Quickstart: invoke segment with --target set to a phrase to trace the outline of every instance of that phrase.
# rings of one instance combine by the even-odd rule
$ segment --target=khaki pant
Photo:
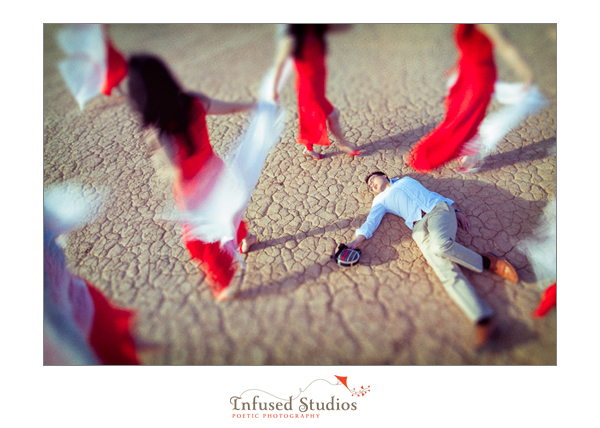
[[[412,236],[422,252],[425,258],[434,271],[448,293],[470,320],[476,322],[493,314],[493,310],[482,300],[478,296],[458,265],[460,265],[477,272],[482,272],[483,268],[481,255],[455,242],[457,227],[456,215],[454,209],[449,207],[446,202],[441,202],[435,206],[433,210],[414,225]]]

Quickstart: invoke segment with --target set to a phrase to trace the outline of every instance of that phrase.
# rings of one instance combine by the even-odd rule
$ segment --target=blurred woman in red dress
[[[95,364],[118,365],[136,365],[141,364],[134,337],[134,326],[137,311],[121,307],[91,283],[73,274],[67,267],[67,261],[64,251],[57,243],[58,237],[83,224],[84,217],[90,210],[91,203],[84,195],[82,186],[62,184],[54,186],[44,191],[44,240],[43,253],[44,257],[43,330],[43,351],[44,365],[91,365]]]
[[[297,142],[305,146],[303,154],[316,159],[322,159],[322,155],[313,151],[313,145],[331,146],[328,134],[328,128],[337,140],[341,150],[350,156],[360,155],[361,151],[354,149],[345,138],[339,120],[340,113],[329,101],[326,97],[326,45],[325,34],[327,30],[327,25],[319,24],[289,24],[280,32],[275,63],[276,76],[274,90],[276,102],[279,96],[278,89],[283,68],[287,59],[293,57],[296,73],[296,79],[295,86],[298,100],[299,132]]]
[[[532,73],[528,65],[523,61],[518,52],[504,37],[497,26],[492,24],[458,24],[455,29],[455,40],[459,55],[456,67],[458,73],[456,81],[451,87],[445,101],[446,113],[444,120],[431,132],[420,140],[410,153],[408,162],[412,167],[421,172],[430,171],[460,156],[470,154],[464,152],[463,146],[477,134],[479,126],[484,118],[494,90],[497,74],[494,58],[494,47],[509,64],[528,88],[532,81]]]
[[[196,210],[209,196],[215,185],[216,179],[224,170],[226,163],[214,152],[210,142],[205,115],[217,115],[237,113],[251,109],[256,104],[252,102],[223,102],[199,93],[185,92],[174,78],[165,64],[158,58],[148,55],[133,55],[129,61],[129,93],[134,108],[141,114],[144,128],[150,126],[159,131],[158,140],[164,148],[175,170],[176,176],[173,188],[175,203],[183,212]],[[183,226],[183,240],[193,259],[197,261],[206,275],[208,283],[216,299],[220,301],[230,299],[238,287],[229,287],[236,269],[236,257],[229,248],[222,247],[221,242],[206,242],[192,237],[190,224]],[[249,234],[245,222],[241,221],[234,239],[239,245],[239,251],[245,253],[257,239],[256,235]]]

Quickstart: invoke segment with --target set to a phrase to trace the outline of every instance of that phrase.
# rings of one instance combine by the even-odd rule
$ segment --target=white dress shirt
[[[422,216],[421,210],[428,214],[439,202],[447,202],[449,206],[455,202],[427,189],[417,181],[409,177],[404,177],[400,179],[394,178],[390,180],[391,185],[386,188],[383,192],[375,196],[370,212],[366,220],[363,224],[356,232],[356,236],[361,235],[368,239],[371,238],[386,213],[391,213],[401,217],[405,220],[405,223],[412,231],[414,222],[420,220]]]

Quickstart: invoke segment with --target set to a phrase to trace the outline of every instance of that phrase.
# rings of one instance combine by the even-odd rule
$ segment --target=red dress
[[[127,76],[127,61],[123,56],[114,46],[111,40],[107,37],[105,40],[106,50],[107,71],[101,92],[105,95],[110,96],[113,88],[119,85],[122,80]]]
[[[210,178],[215,176],[215,172],[225,168],[225,162],[214,152],[210,143],[206,121],[206,112],[202,103],[194,97],[190,111],[190,122],[186,132],[173,134],[177,147],[173,162],[179,173],[173,188],[175,203],[180,209],[185,210],[193,208],[185,205],[187,200],[197,199],[209,194],[216,182]],[[215,296],[230,284],[235,272],[232,255],[226,250],[222,248],[220,242],[207,243],[200,240],[186,238],[187,233],[192,229],[186,224],[183,228],[184,242],[193,259],[197,261],[206,275],[209,285]],[[242,221],[238,227],[236,239],[238,243],[247,236],[247,225]],[[194,154],[190,156],[186,144],[187,139],[195,148]],[[205,180],[198,180],[197,177],[207,176]]]
[[[55,365],[88,364],[100,363],[110,365],[136,365],[141,364],[138,357],[132,332],[136,311],[119,307],[94,286],[72,274],[67,268],[63,250],[52,240],[47,240],[46,232],[53,232],[44,229],[44,364]]]
[[[94,317],[89,339],[91,346],[102,363],[106,365],[137,365],[141,364],[137,354],[133,337],[131,332],[135,315],[134,311],[118,307],[113,303],[100,291],[86,281],[86,285],[94,303]]]
[[[552,308],[556,306],[556,282],[555,282],[545,290],[538,304],[538,307],[533,311],[532,316],[538,318],[545,316]]]
[[[299,134],[297,142],[306,146],[307,150],[312,151],[314,144],[327,146],[331,144],[329,139],[326,121],[327,116],[333,111],[334,107],[327,99],[325,93],[326,76],[325,49],[314,34],[309,33],[304,41],[300,58],[294,58],[296,73],[296,88],[298,100],[299,128]]]
[[[444,164],[460,156],[462,146],[477,134],[479,126],[483,120],[493,92],[497,74],[493,54],[493,46],[490,40],[472,24],[461,24],[456,27],[455,39],[459,52],[457,81],[451,88],[445,101],[446,109],[446,114],[443,122],[421,140],[413,149],[410,154],[408,163],[417,170],[423,172],[431,170]]]

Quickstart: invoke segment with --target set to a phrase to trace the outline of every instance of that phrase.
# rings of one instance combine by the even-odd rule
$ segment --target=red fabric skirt
[[[115,48],[111,40],[107,38],[106,40],[107,60],[107,73],[101,92],[105,95],[110,96],[113,88],[118,86],[126,76],[128,71],[127,62],[123,55]]]
[[[133,320],[135,312],[130,310],[118,308],[105,297],[103,293],[87,282],[86,283],[94,304],[94,317],[89,339],[90,344],[103,365],[139,365],[140,361],[137,355],[133,338],[131,332]]]
[[[295,58],[295,65],[297,74],[295,84],[298,101],[299,127],[298,143],[305,146],[311,152],[314,144],[327,146],[331,144],[329,139],[326,118],[333,111],[334,107],[326,97],[326,77],[325,54],[323,46],[313,37],[307,37],[304,43],[301,59]]]
[[[205,274],[210,288],[214,295],[216,296],[230,284],[235,273],[234,256],[229,253],[226,249],[222,248],[220,242],[207,243],[199,240],[188,240],[184,238],[185,244],[193,260],[197,262],[202,270]],[[237,243],[241,242],[247,236],[247,226],[243,220],[238,227],[237,236]],[[183,231],[184,237],[189,230],[189,226],[184,226]]]
[[[457,32],[457,42],[460,52],[458,67],[459,71],[457,81],[451,88],[445,102],[446,112],[444,120],[431,132],[420,140],[409,155],[408,164],[420,172],[430,171],[460,156],[463,145],[477,134],[479,126],[483,120],[492,96],[496,79],[496,71],[491,43],[487,37],[471,26],[459,26]]]
[[[214,151],[211,146],[206,122],[206,113],[202,104],[199,100],[194,98],[190,112],[190,124],[185,133],[175,135],[175,140],[178,148],[173,162],[181,173],[173,187],[175,204],[183,211],[195,208],[186,206],[186,201],[202,199],[210,194],[215,184],[214,179],[225,166],[224,162]],[[215,297],[230,284],[236,269],[234,262],[234,256],[218,242],[208,243],[200,240],[185,238],[192,227],[184,225],[182,229],[183,240],[193,260],[197,262],[201,270],[205,273],[207,282]],[[242,220],[238,227],[236,245],[247,236],[247,226]],[[195,153],[190,156],[186,148],[185,139],[194,147]]]
[[[556,283],[554,283],[545,290],[540,300],[537,308],[533,311],[532,316],[538,318],[545,316],[552,308],[556,306]]]

